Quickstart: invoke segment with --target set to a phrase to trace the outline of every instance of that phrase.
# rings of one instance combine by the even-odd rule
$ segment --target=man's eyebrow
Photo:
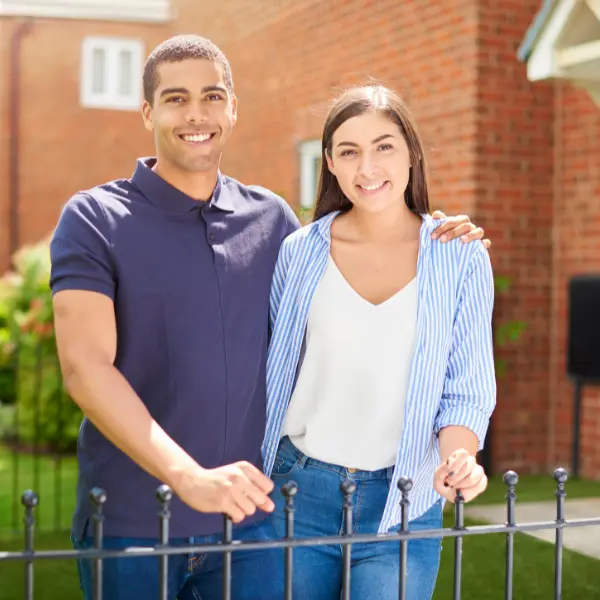
[[[160,96],[161,97],[171,94],[179,93],[182,94],[186,94],[190,92],[186,88],[180,87],[176,87],[178,88],[165,88],[165,89],[161,91]]]
[[[385,139],[395,137],[391,134],[384,134],[374,139],[371,143],[374,144],[379,142]],[[340,146],[345,146],[358,147],[358,144],[357,144],[353,142],[346,141],[342,141],[337,144],[338,148]]]
[[[202,88],[202,93],[205,93],[217,91],[223,93],[223,94],[227,94],[227,90],[223,87],[218,85],[209,85],[211,86],[206,86]]]
[[[160,97],[166,96],[166,95],[179,93],[180,94],[189,94],[189,89],[182,87],[175,87],[173,88],[166,88],[160,93]],[[202,94],[213,92],[219,92],[225,95],[227,94],[227,90],[223,87],[218,85],[210,85],[202,88]]]

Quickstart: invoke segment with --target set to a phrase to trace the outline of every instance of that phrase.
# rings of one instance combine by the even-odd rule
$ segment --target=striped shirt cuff
[[[442,428],[450,426],[462,426],[467,428],[473,432],[478,438],[478,450],[483,450],[485,438],[489,426],[490,414],[486,411],[479,410],[471,407],[466,410],[458,405],[454,405],[447,408],[440,412],[435,421],[434,427],[434,431],[437,435]]]

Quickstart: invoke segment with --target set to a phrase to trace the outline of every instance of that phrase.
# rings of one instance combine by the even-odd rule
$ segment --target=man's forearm
[[[119,371],[111,365],[89,365],[73,370],[65,379],[65,385],[69,394],[99,431],[116,446],[151,475],[175,489],[180,485],[187,470],[200,468],[198,464],[158,425],[131,386]]]
[[[466,449],[472,456],[476,456],[478,449],[478,439],[475,433],[463,426],[448,426],[441,429],[439,433],[440,453],[442,462],[446,461],[451,454],[459,449]]]

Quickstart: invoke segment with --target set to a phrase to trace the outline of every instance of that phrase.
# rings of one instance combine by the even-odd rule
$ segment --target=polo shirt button
[[[213,241],[214,240],[214,236],[212,232],[211,232],[208,234],[209,240]]]

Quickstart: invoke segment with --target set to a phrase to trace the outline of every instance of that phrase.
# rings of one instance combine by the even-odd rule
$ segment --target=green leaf
[[[503,378],[506,374],[506,361],[503,359],[496,359],[495,362],[495,366],[496,374],[497,378]]]
[[[498,292],[503,293],[507,291],[510,287],[511,282],[511,278],[504,276],[497,275],[494,278],[495,287]]]

